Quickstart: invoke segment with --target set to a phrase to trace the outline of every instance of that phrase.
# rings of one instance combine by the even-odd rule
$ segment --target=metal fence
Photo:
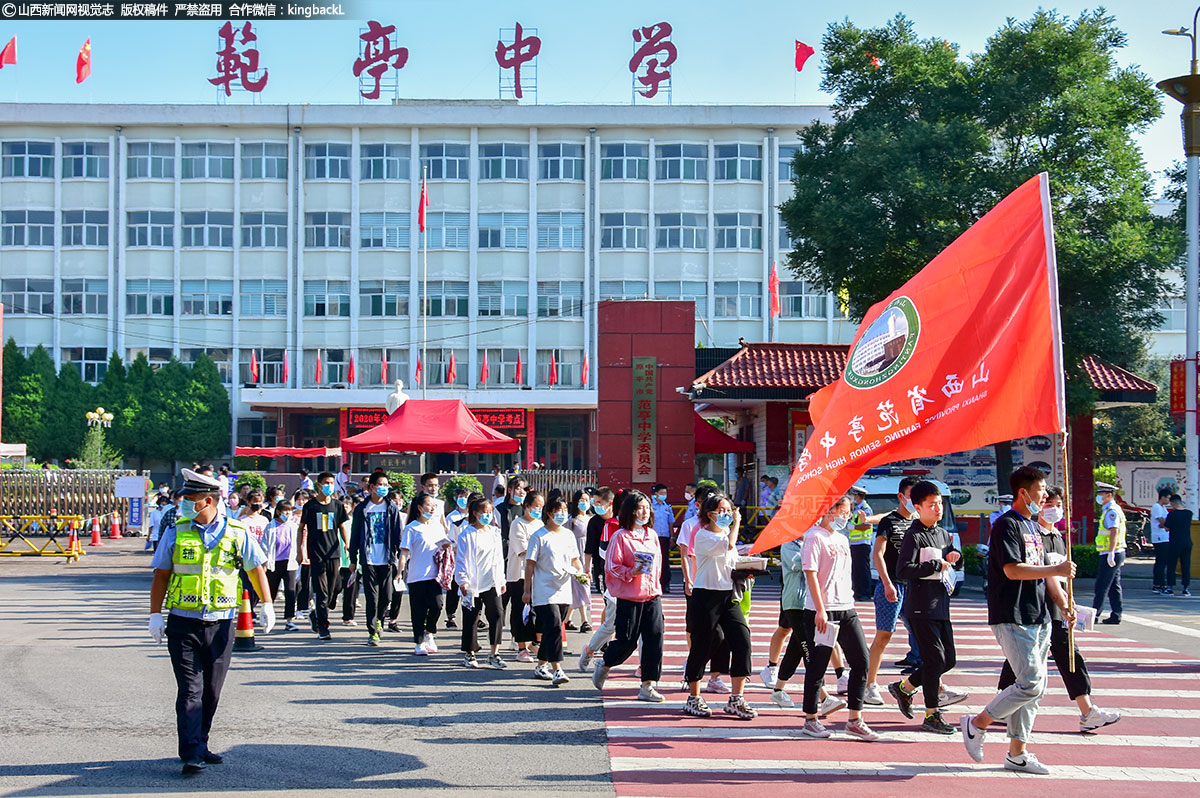
[[[0,516],[49,515],[105,516],[115,512],[123,512],[129,501],[115,497],[115,482],[118,477],[138,475],[134,470],[65,470],[44,469],[40,470],[0,469]],[[149,476],[148,472],[142,472],[142,476]]]
[[[543,470],[523,470],[518,475],[527,481],[531,487],[545,494],[557,487],[569,500],[574,492],[585,487],[596,487],[597,475],[595,471],[585,470]]]

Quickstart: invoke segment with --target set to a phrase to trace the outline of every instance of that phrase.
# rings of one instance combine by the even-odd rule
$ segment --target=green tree
[[[78,455],[73,461],[72,465],[76,468],[83,469],[109,469],[117,467],[121,464],[122,458],[121,453],[113,448],[107,443],[105,429],[99,426],[89,426],[84,434],[81,448]]]
[[[19,430],[12,429],[13,420],[10,416],[11,406],[17,394],[20,381],[26,372],[26,358],[17,345],[14,339],[10,337],[4,346],[2,358],[3,389],[0,395],[0,404],[3,414],[0,425],[5,440],[11,442],[24,442],[24,438],[18,438]]]
[[[148,446],[147,455],[156,459],[198,461],[228,452],[231,420],[228,394],[221,382],[215,363],[202,355],[190,369],[174,358],[152,374],[141,410],[141,433]],[[130,389],[133,393],[133,378],[139,365],[136,360],[130,371]]]
[[[44,428],[46,456],[61,460],[75,457],[80,453],[87,425],[85,413],[96,408],[94,388],[82,380],[78,364],[63,363],[46,406]]]
[[[1163,361],[1149,361],[1139,370],[1139,374],[1159,385],[1159,391],[1153,404],[1114,408],[1097,412],[1094,430],[1094,442],[1097,463],[1109,464],[1118,459],[1181,459],[1184,445],[1181,423],[1171,416],[1168,365]]]
[[[154,373],[145,354],[140,352],[125,371],[124,390],[119,394],[123,401],[119,402],[112,402],[117,419],[119,432],[115,440],[116,445],[124,450],[127,456],[139,458],[139,468],[144,467],[146,458],[158,456],[153,452],[154,442],[146,436],[147,422],[145,412],[146,404],[154,377]]]
[[[50,458],[46,429],[48,403],[55,389],[56,380],[53,361],[47,351],[41,344],[28,357],[11,397],[6,399],[4,435],[6,440],[26,443],[31,456],[40,460]]]
[[[201,354],[193,364],[190,371],[191,383],[190,391],[204,404],[206,411],[191,428],[194,437],[191,444],[203,458],[222,455],[230,452],[232,419],[229,394],[221,379],[220,373],[215,364],[207,355]]]

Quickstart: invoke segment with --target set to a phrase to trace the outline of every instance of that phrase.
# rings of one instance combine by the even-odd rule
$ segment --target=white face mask
[[[903,507],[906,513],[910,515],[916,515],[916,510],[910,498],[905,498],[903,502]]]
[[[1040,513],[1040,518],[1048,524],[1053,525],[1059,522],[1063,517],[1063,509],[1058,506],[1045,506]]]

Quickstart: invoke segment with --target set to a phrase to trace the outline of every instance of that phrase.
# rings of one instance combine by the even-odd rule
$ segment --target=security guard
[[[1095,540],[1099,560],[1092,605],[1098,616],[1107,595],[1111,608],[1110,615],[1099,622],[1105,624],[1120,624],[1123,606],[1122,597],[1121,568],[1125,560],[1126,536],[1126,516],[1116,500],[1116,486],[1105,482],[1096,482],[1096,503],[1102,506],[1099,527]]]
[[[165,635],[178,688],[176,706],[179,752],[184,776],[202,772],[207,764],[220,764],[224,759],[208,749],[209,733],[229,664],[234,636],[233,620],[238,610],[242,590],[239,572],[245,570],[264,604],[264,630],[269,633],[276,621],[263,565],[267,557],[244,525],[220,512],[220,486],[216,478],[183,468],[182,498],[177,521],[164,532],[151,564],[154,570],[150,599],[149,634],[159,644]],[[164,602],[171,619],[168,627],[162,613]]]
[[[998,519],[1012,508],[1013,498],[1012,494],[1002,494],[998,496],[999,508],[989,515],[989,528],[995,525]]]
[[[872,547],[874,535],[873,527],[868,518],[874,512],[866,500],[868,493],[867,488],[856,484],[851,490],[855,503],[851,520],[847,527],[847,531],[851,548],[851,572],[853,593],[856,601],[870,601],[874,597],[870,572]]]

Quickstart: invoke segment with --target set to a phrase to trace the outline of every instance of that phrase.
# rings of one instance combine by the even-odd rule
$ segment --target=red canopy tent
[[[437,400],[408,399],[382,423],[373,428],[342,440],[342,450],[349,452],[397,452],[510,453],[518,450],[520,442],[480,423],[462,401],[457,399]]]
[[[235,456],[272,458],[283,457],[291,457],[304,458],[329,456],[340,457],[342,453],[340,448],[336,447],[240,447],[235,447]]]
[[[735,439],[719,430],[694,411],[694,426],[695,452],[709,454],[752,452],[755,448],[754,443]]]

